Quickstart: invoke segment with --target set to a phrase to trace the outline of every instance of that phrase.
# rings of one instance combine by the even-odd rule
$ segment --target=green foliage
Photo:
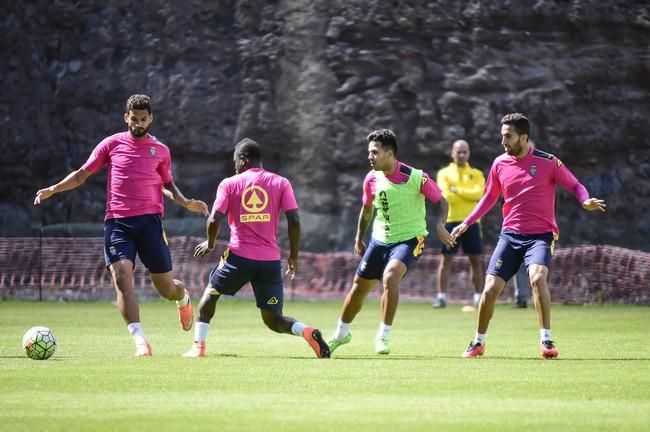
[[[435,311],[425,304],[400,304],[391,339],[392,354],[385,356],[374,355],[374,338],[378,322],[378,303],[367,303],[352,327],[353,342],[338,349],[331,360],[317,360],[302,338],[272,333],[265,328],[252,302],[226,301],[220,303],[208,337],[208,358],[184,359],[180,355],[191,346],[192,334],[180,331],[173,303],[146,303],[141,306],[142,325],[153,347],[153,358],[133,358],[134,345],[114,306],[108,303],[46,303],[0,302],[0,431],[50,431],[208,431],[324,431],[401,430],[502,431],[541,430],[576,431],[646,430],[650,420],[650,355],[647,326],[650,321],[650,308],[623,306],[593,307],[553,306],[553,334],[561,357],[554,362],[540,359],[537,322],[533,309],[514,310],[507,305],[497,307],[488,336],[486,356],[477,360],[458,357],[474,333],[475,313],[462,313],[457,305]],[[44,324],[56,332],[58,345],[57,354],[47,361],[34,362],[23,355],[20,338],[27,328]],[[286,303],[284,313],[321,328],[326,336],[333,330],[341,303]]]

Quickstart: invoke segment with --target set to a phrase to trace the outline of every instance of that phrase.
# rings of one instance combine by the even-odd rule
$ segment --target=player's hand
[[[195,247],[194,253],[194,257],[200,258],[205,256],[209,254],[215,248],[209,248],[208,241],[209,240],[206,240]]]
[[[46,200],[55,194],[53,187],[49,187],[47,188],[41,189],[37,191],[36,196],[34,201],[34,205],[39,205],[42,201]]]
[[[605,201],[600,199],[594,198],[589,198],[582,203],[582,206],[585,210],[590,211],[598,210],[602,212],[606,212],[606,205]]]
[[[191,211],[194,212],[202,214],[202,215],[208,217],[209,213],[208,207],[206,203],[200,200],[193,199],[189,199],[187,202],[186,208]]]
[[[354,253],[358,256],[363,256],[366,250],[366,244],[362,241],[364,240],[357,240],[355,244],[354,251]]]
[[[443,225],[439,224],[436,224],[436,234],[438,238],[443,244],[449,248],[451,248],[455,245],[455,241],[450,234]]]
[[[457,240],[468,228],[467,224],[463,222],[455,227],[452,231],[450,235],[453,242],[455,243]]]
[[[291,280],[295,279],[295,277],[297,270],[297,260],[298,259],[289,257],[287,261],[287,269],[285,273],[285,274],[289,276]]]

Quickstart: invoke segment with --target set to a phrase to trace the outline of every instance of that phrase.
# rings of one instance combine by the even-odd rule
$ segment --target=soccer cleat
[[[195,341],[192,346],[190,350],[183,354],[183,357],[190,358],[194,358],[205,357],[206,355],[206,346],[205,342],[201,342]]]
[[[378,354],[382,354],[386,355],[390,353],[391,349],[388,343],[389,339],[387,337],[383,337],[381,338],[377,338],[375,342],[375,352]]]
[[[541,342],[541,354],[544,359],[551,359],[556,358],[558,357],[558,353],[557,349],[556,349],[553,341],[549,340],[546,340]]]
[[[331,354],[330,348],[327,343],[323,339],[320,330],[310,327],[306,327],[303,332],[303,337],[314,351],[318,358],[329,358]]]
[[[189,299],[187,305],[183,306],[178,306],[179,321],[183,330],[187,331],[191,330],[194,320],[193,311],[191,303],[191,299]],[[189,291],[185,288],[185,293],[189,296]]]
[[[143,344],[136,344],[136,351],[134,355],[136,357],[147,357],[152,356],[152,350],[150,344],[146,342]]]
[[[523,309],[527,308],[527,304],[526,300],[519,300],[513,305],[513,309]]]
[[[435,308],[445,308],[446,306],[446,300],[442,299],[443,298],[438,298],[437,301],[432,304],[432,307]]]
[[[465,358],[471,358],[478,357],[483,355],[485,350],[485,346],[479,342],[475,342],[472,340],[469,344],[466,350],[462,353],[462,357]]]
[[[336,337],[331,337],[329,341],[327,343],[330,349],[330,353],[332,353],[340,346],[349,343],[351,340],[351,333],[348,333],[346,336],[340,339],[334,338]]]

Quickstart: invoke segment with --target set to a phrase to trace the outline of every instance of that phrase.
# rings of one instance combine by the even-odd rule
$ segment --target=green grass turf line
[[[459,355],[473,336],[476,313],[464,313],[454,304],[443,310],[433,310],[428,304],[400,304],[392,334],[390,356],[377,356],[373,351],[379,316],[377,302],[368,302],[352,325],[353,342],[338,349],[331,360],[317,360],[302,338],[276,334],[266,329],[253,302],[244,301],[220,301],[209,334],[207,359],[185,359],[180,356],[191,345],[192,333],[181,332],[173,303],[155,302],[141,304],[141,318],[155,357],[133,359],[134,345],[114,305],[107,303],[4,302],[0,302],[0,431],[333,431],[385,430],[390,431],[539,431],[647,431],[650,424],[650,349],[648,345],[650,308],[627,306],[552,306],[553,332],[561,358],[546,362],[539,356],[539,336],[534,309],[514,310],[508,305],[497,306],[488,334],[486,355],[479,359],[461,359]],[[340,309],[340,302],[286,303],[285,314],[320,328],[327,337],[333,331]],[[33,361],[24,356],[20,346],[23,333],[33,325],[46,325],[55,332],[59,346],[51,360]]]

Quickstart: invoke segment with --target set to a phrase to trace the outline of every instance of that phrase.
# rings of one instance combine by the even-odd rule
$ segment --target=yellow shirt
[[[440,170],[437,174],[436,182],[442,191],[443,196],[447,200],[449,207],[447,222],[462,222],[471,212],[484,193],[485,179],[483,174],[480,170],[473,168],[467,163],[464,167],[460,167],[452,161],[448,166]]]

